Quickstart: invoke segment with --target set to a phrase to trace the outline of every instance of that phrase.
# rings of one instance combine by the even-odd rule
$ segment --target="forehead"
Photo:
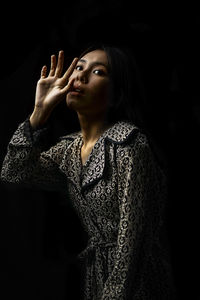
[[[82,57],[80,58],[83,59],[87,62],[90,63],[100,62],[105,65],[108,66],[108,60],[106,52],[103,50],[97,49],[99,50],[96,50],[89,52]]]

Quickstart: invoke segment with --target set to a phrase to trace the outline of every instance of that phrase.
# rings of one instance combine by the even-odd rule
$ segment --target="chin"
[[[73,110],[77,110],[78,106],[77,100],[70,97],[66,97],[66,104],[69,109]]]
[[[66,99],[66,104],[68,108],[73,109],[73,105],[74,107],[73,102],[73,101]]]

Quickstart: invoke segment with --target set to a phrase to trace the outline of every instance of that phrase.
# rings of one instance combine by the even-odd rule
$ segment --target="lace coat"
[[[95,145],[85,164],[81,164],[81,147],[83,142],[81,133],[72,134],[61,138],[58,143],[47,151],[41,150],[46,130],[42,129],[32,132],[30,126],[29,119],[19,125],[8,146],[8,151],[3,163],[1,174],[2,181],[13,183],[24,183],[44,189],[61,191],[70,196],[71,202],[79,217],[89,237],[87,247],[78,257],[83,268],[83,299],[92,300],[141,300],[150,299],[154,300],[173,299],[171,292],[169,267],[164,249],[161,242],[163,205],[166,198],[166,185],[164,173],[157,163],[149,145],[147,137],[135,125],[125,122],[119,122],[103,133]]]

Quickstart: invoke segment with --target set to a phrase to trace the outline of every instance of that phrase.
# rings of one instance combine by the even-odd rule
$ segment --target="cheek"
[[[102,98],[102,97],[107,98],[109,94],[109,86],[108,82],[101,82],[99,83],[94,85],[93,87],[93,91],[95,95],[95,96],[99,97],[98,96]]]

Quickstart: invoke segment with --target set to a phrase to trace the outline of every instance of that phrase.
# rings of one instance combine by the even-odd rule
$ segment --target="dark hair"
[[[80,58],[89,52],[99,49],[103,50],[107,53],[109,68],[109,73],[111,81],[111,98],[108,106],[107,115],[107,121],[110,123],[114,123],[118,121],[129,121],[133,123],[141,128],[145,129],[145,115],[144,111],[145,105],[145,92],[143,84],[141,79],[141,75],[132,50],[126,47],[122,47],[98,44],[88,46],[86,50],[81,53]]]
[[[139,127],[147,136],[152,149],[159,163],[165,170],[167,173],[166,159],[162,150],[149,129],[148,121],[146,97],[145,89],[139,67],[136,62],[134,52],[131,48],[119,46],[112,46],[103,44],[97,45],[96,44],[86,48],[86,49],[80,56],[80,58],[91,51],[99,49],[104,50],[107,54],[109,66],[109,71],[112,87],[111,86],[112,92],[107,113],[107,123],[114,123],[118,121],[128,121]]]

